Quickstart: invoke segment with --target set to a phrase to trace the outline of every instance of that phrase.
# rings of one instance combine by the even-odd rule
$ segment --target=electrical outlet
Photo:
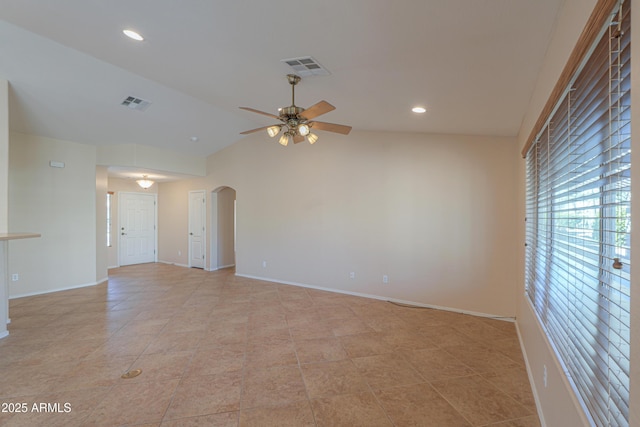
[[[262,262],[262,268],[266,268],[267,266],[267,262],[268,261],[264,260]]]
[[[349,277],[351,279],[355,279],[355,272],[350,272]]]
[[[12,274],[11,279],[13,281],[18,281],[19,279],[19,274]]]
[[[176,251],[178,252],[178,256],[181,256],[181,250]]]
[[[383,275],[382,280],[384,284],[385,282],[385,284],[389,283],[389,279],[387,275]]]

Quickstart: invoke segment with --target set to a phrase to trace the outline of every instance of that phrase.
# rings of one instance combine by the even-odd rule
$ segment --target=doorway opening
[[[236,192],[234,188],[223,186],[212,191],[211,196],[211,205],[210,224],[211,228],[210,261],[210,271],[236,266],[236,260],[235,252],[236,244]]]

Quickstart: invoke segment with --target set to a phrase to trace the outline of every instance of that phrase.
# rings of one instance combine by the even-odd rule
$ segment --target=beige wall
[[[183,174],[186,176],[204,176],[206,173],[206,159],[202,157],[191,156],[162,148],[135,144],[121,144],[119,145],[110,145],[97,147],[97,165],[109,166],[133,167],[155,171],[162,171],[169,172],[173,174]]]
[[[188,251],[188,225],[189,191],[201,190],[209,187],[205,178],[200,178],[159,184],[158,189],[158,261],[182,266],[189,266]],[[207,200],[207,215],[210,215],[210,194],[208,189],[205,193]],[[205,268],[209,269],[209,260],[207,256]],[[209,243],[207,242],[207,252],[209,251]],[[210,232],[208,224],[206,232]]]
[[[0,79],[0,233],[5,233],[9,231],[8,220],[8,179],[9,157],[9,85],[7,80]]]
[[[517,230],[516,205],[517,177],[516,148],[513,139],[458,136],[434,136],[353,131],[349,138],[325,133],[316,145],[302,144],[285,148],[259,134],[247,138],[209,157],[207,178],[162,184],[159,191],[159,236],[161,261],[186,265],[187,194],[189,190],[206,188],[208,192],[227,185],[237,191],[237,229],[236,266],[238,274],[480,313],[502,316],[514,316],[517,242],[513,237]],[[382,275],[389,276],[389,284],[382,283]],[[355,279],[349,279],[349,272],[355,272]]]
[[[9,191],[9,231],[30,231],[42,234],[41,238],[9,242],[9,274],[20,274],[20,281],[10,283],[9,295],[12,297],[96,284],[96,186],[95,147],[81,144],[16,133],[10,133]],[[53,168],[48,165],[51,160],[65,162],[65,168]]]
[[[205,242],[207,255],[205,262],[205,269],[214,270],[218,268],[229,267],[235,265],[233,228],[235,191],[226,187],[222,188],[216,187],[211,183],[211,176],[208,177],[160,184],[159,189],[158,211],[159,221],[159,261],[182,266],[188,266],[188,239],[189,191],[195,191],[205,189],[206,205],[206,225],[207,235]]]
[[[325,133],[316,145],[302,144],[285,148],[259,134],[238,143],[212,158],[210,164],[213,176],[237,189],[237,271],[241,274],[472,312],[503,316],[514,316],[515,244],[513,237],[517,228],[515,216],[516,166],[513,161],[514,141],[508,138],[494,138],[362,132],[355,131],[347,137]],[[215,170],[236,161],[236,167],[218,175]],[[383,283],[383,274],[389,277],[389,283]],[[355,279],[349,279],[350,272],[355,272]]]
[[[111,228],[111,233],[112,239],[111,246],[107,248],[107,262],[108,268],[114,268],[119,266],[118,253],[119,232],[118,227],[118,217],[119,213],[118,194],[122,192],[133,193],[153,193],[157,194],[158,190],[158,183],[154,183],[149,189],[144,190],[138,185],[134,179],[108,178],[108,191],[114,192],[111,202],[111,213],[112,217]]]

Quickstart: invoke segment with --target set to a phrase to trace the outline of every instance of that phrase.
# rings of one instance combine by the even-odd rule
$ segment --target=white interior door
[[[205,268],[205,221],[206,213],[205,190],[200,191],[189,191],[189,263],[190,267]]]
[[[156,194],[129,193],[119,193],[119,262],[120,266],[144,263],[155,262],[156,242]]]

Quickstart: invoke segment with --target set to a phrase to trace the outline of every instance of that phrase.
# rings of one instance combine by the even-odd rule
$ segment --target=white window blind
[[[629,398],[630,308],[630,174],[631,162],[630,127],[630,0],[617,4],[606,27],[581,65],[526,156],[526,208],[527,212],[525,280],[528,296],[574,388],[596,426],[628,426]]]

